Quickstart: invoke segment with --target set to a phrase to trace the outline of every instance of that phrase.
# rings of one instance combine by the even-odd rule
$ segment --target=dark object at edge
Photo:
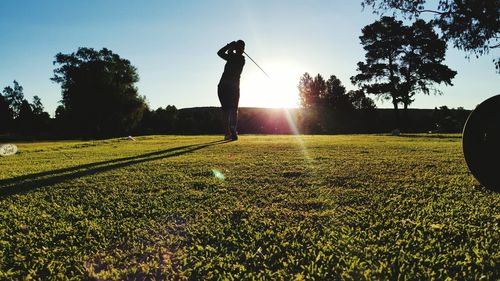
[[[496,192],[500,192],[500,167],[499,163],[500,157],[500,95],[496,95],[486,100],[480,104],[472,111],[467,120],[463,132],[463,152],[465,160],[471,172],[480,183],[487,188]]]

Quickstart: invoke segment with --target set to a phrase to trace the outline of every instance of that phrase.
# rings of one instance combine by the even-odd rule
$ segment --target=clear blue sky
[[[274,1],[270,0],[149,1],[103,0],[61,1],[36,1],[0,0],[0,89],[16,80],[23,86],[25,95],[30,101],[33,95],[40,96],[47,111],[52,115],[61,97],[60,86],[50,81],[55,67],[52,63],[57,52],[68,53],[76,51],[78,47],[107,48],[132,62],[138,69],[140,81],[137,85],[141,95],[145,95],[152,109],[172,104],[180,108],[200,106],[218,106],[216,87],[225,63],[215,55],[217,50],[228,42],[243,38],[247,44],[246,51],[274,78],[271,83],[249,59],[242,74],[241,106],[288,106],[295,104],[296,86],[302,73],[321,74],[327,78],[334,73],[348,89],[355,89],[348,78],[356,73],[356,63],[364,59],[364,52],[359,42],[362,27],[378,19],[370,10],[362,11],[360,1],[334,0],[315,1],[293,0]],[[500,56],[498,51],[477,59],[466,60],[463,52],[448,48],[446,64],[459,72],[452,87],[442,87],[443,96],[417,96],[412,108],[432,108],[443,105],[472,109],[484,99],[500,93],[500,75],[495,73],[492,58]],[[379,107],[392,107],[389,102],[376,101]],[[268,89],[276,90],[281,94],[271,94]]]

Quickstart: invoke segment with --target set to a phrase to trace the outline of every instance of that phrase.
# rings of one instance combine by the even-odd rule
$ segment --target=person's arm
[[[227,44],[223,47],[217,52],[218,56],[225,60],[228,60],[229,56],[227,52],[228,51],[232,49],[234,47],[235,41],[234,41]]]

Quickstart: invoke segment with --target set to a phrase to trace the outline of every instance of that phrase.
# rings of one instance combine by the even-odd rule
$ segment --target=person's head
[[[234,49],[237,54],[242,55],[244,51],[245,47],[245,42],[242,40],[237,40]]]

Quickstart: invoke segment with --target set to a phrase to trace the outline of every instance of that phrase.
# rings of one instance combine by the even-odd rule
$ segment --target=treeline
[[[24,98],[23,87],[16,81],[4,88],[0,97],[0,134],[28,138],[104,138],[128,135],[149,134],[222,134],[221,114],[219,108],[202,108],[178,109],[173,105],[152,109],[148,105],[144,96],[140,96],[135,85],[139,80],[137,69],[127,60],[105,48],[97,51],[91,48],[79,48],[76,52],[69,54],[56,54],[54,63],[56,67],[52,80],[61,85],[62,98],[53,118],[46,112],[39,97],[34,96],[32,103]],[[397,128],[404,132],[425,132],[429,131],[460,132],[469,112],[460,108],[456,109],[441,108],[433,110],[415,111],[410,110],[405,106],[402,114],[394,115],[394,111],[376,109],[375,102],[364,93],[371,91],[362,87],[357,90],[347,91],[340,80],[333,74],[326,80],[320,73],[313,77],[307,72],[299,80],[298,86],[301,108],[290,110],[245,108],[239,111],[239,133],[289,134],[294,133],[317,134],[358,133],[382,133]]]
[[[5,138],[80,138],[97,138],[113,136],[163,134],[219,134],[223,133],[220,107],[205,107],[178,109],[174,106],[170,105],[153,110],[146,106],[143,111],[141,119],[134,127],[127,131],[117,132],[111,135],[98,135],[76,134],[79,128],[86,128],[81,124],[68,124],[64,115],[59,110],[54,118],[50,118],[49,114],[43,110],[42,100],[35,96],[30,104],[24,97],[22,86],[15,82],[13,87],[5,87],[0,98],[0,134]],[[325,108],[306,108],[284,109],[254,108],[239,108],[239,132],[243,134],[330,134],[353,133],[386,133],[392,131],[393,109],[359,108],[351,103],[346,102],[343,107],[332,110]],[[461,132],[463,126],[470,111],[462,108],[453,109],[444,106],[434,109],[408,109],[404,115],[406,126],[405,132]],[[344,98],[352,98],[353,91]],[[72,129],[67,128],[72,125]]]
[[[39,136],[45,133],[45,129],[52,127],[54,120],[50,118],[49,113],[45,112],[40,98],[35,95],[31,103],[24,98],[23,88],[17,81],[13,81],[13,86],[6,86],[0,95],[0,133],[8,133],[22,135]]]
[[[389,133],[393,128],[393,109],[357,109],[350,111],[332,111],[322,112],[305,108],[285,109],[257,108],[240,108],[238,131],[243,134],[338,134],[375,133]],[[144,119],[135,134],[219,134],[223,133],[220,107],[204,107],[176,109],[173,105],[147,113],[150,117]],[[445,106],[433,109],[408,109],[403,117],[407,126],[404,132],[411,133],[460,133],[471,111],[461,108],[451,109]]]

